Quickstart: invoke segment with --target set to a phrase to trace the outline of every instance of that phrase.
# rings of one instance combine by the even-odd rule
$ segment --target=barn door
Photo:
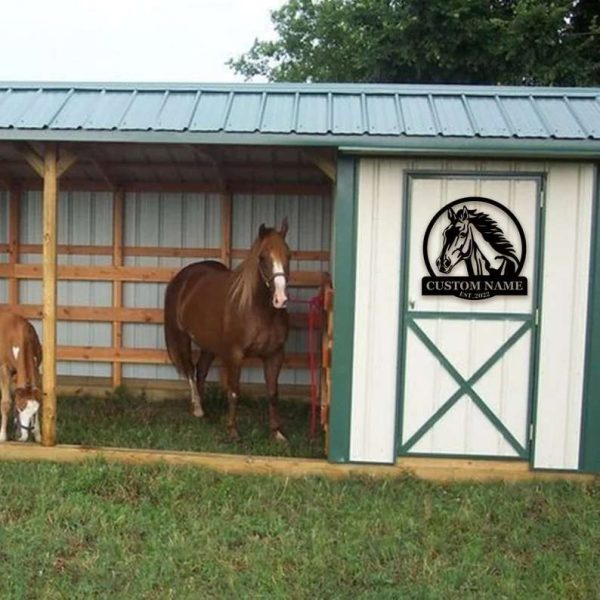
[[[531,411],[536,333],[537,263],[541,179],[535,176],[458,176],[417,175],[409,177],[404,254],[404,308],[401,347],[399,450],[400,455],[413,454],[528,458],[531,444]]]

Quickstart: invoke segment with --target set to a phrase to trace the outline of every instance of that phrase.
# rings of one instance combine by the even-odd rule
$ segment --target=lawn
[[[353,479],[334,481],[316,478],[296,479],[225,475],[191,467],[110,465],[98,460],[78,465],[0,462],[0,475],[3,490],[0,505],[0,588],[3,599],[75,599],[320,598],[598,598],[600,583],[600,483],[457,484],[441,485],[408,478],[392,480]]]
[[[205,403],[206,418],[200,419],[192,417],[189,400],[148,401],[142,396],[134,396],[121,388],[104,398],[82,397],[59,397],[57,425],[58,443],[96,446],[131,447],[149,449],[178,450],[303,457],[323,457],[323,439],[320,434],[313,440],[309,433],[309,404],[296,400],[282,400],[280,410],[288,443],[284,444],[270,439],[267,402],[265,398],[240,398],[238,409],[239,430],[242,437],[241,442],[233,443],[228,439],[226,427],[227,400],[218,387],[208,385]]]

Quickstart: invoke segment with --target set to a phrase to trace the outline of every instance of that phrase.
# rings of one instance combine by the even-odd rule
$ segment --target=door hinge
[[[532,441],[534,436],[534,425],[532,422],[529,427],[529,441]]]

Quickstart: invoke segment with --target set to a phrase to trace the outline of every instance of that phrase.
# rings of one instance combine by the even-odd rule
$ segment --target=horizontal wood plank
[[[119,281],[157,283],[168,283],[174,275],[178,272],[179,268],[154,267],[139,267],[104,265],[100,266],[76,265],[59,265],[57,270],[59,280],[108,281]],[[13,277],[20,279],[43,279],[42,264],[14,264],[2,263],[0,267],[0,277],[8,278]],[[296,271],[291,273],[289,285],[293,287],[316,287],[321,285],[324,275],[321,271]]]
[[[163,324],[163,309],[143,308],[64,306],[58,306],[57,311],[57,320],[62,321],[103,322],[142,323]],[[15,312],[28,319],[41,319],[43,314],[41,305],[29,305],[21,304],[15,308]],[[304,313],[289,313],[290,327],[294,329],[306,329],[308,325],[308,315]],[[9,310],[10,306],[6,304],[0,304],[0,310]],[[320,328],[319,323],[316,328]]]
[[[556,471],[533,471],[526,462],[510,461],[428,459],[424,458],[400,459],[396,465],[332,464],[323,459],[253,456],[229,454],[94,447],[67,445],[57,445],[53,447],[43,447],[37,444],[26,444],[15,442],[1,443],[0,459],[5,460],[61,462],[66,463],[79,463],[95,458],[101,458],[109,462],[135,465],[166,464],[206,468],[227,474],[279,476],[289,477],[325,476],[335,479],[356,476],[368,476],[378,478],[392,478],[412,475],[426,480],[439,481],[555,481],[568,480],[581,483],[588,483],[599,480],[598,476],[587,474]]]
[[[57,346],[57,360],[75,361],[115,362],[137,364],[171,364],[166,350],[137,348],[124,348],[81,346]],[[309,368],[308,354],[290,353],[285,355],[284,368]],[[262,362],[258,359],[250,358],[244,361],[244,366],[262,366]],[[219,360],[215,360],[214,366],[220,366]]]
[[[214,248],[141,246],[124,246],[123,251],[124,256],[145,257],[151,257],[200,258],[207,258],[220,259],[221,248]],[[58,244],[58,254],[69,255],[103,255],[113,257],[113,247],[108,245],[86,245]],[[328,261],[330,256],[329,251],[314,250],[303,250],[299,251],[292,251],[292,260],[315,261]],[[20,244],[19,251],[23,254],[41,254],[42,250],[41,244]],[[248,255],[249,249],[232,249],[232,258],[243,259]],[[10,249],[8,244],[0,244],[0,252],[8,252]]]

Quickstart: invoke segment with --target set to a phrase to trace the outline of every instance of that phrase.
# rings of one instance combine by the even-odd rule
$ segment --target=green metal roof
[[[172,142],[242,144],[325,145],[348,149],[433,152],[442,150],[459,152],[470,151],[543,154],[550,153],[600,155],[600,88],[557,88],[338,84],[158,84],[0,83],[0,139],[77,141]]]

